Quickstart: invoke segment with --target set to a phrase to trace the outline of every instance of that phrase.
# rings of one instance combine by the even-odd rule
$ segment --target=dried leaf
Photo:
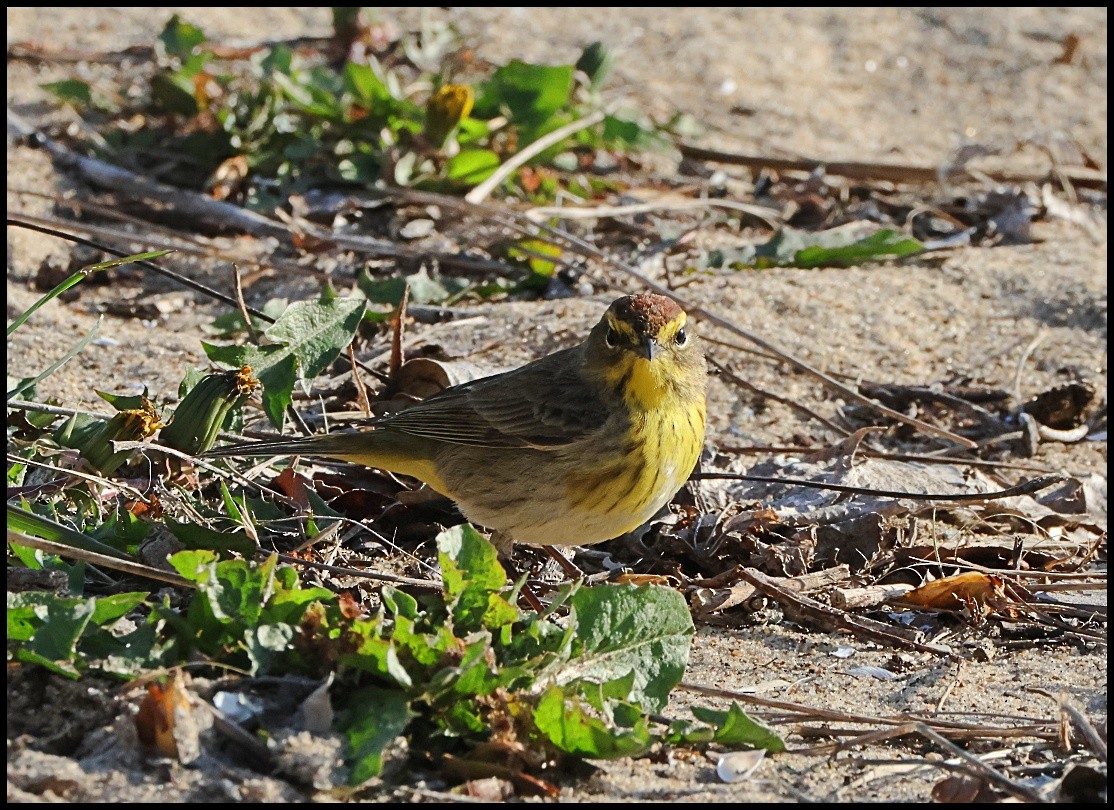
[[[919,606],[934,609],[951,610],[973,605],[983,608],[990,602],[1004,599],[1004,584],[1001,578],[979,572],[968,572],[933,581],[904,595],[904,601]]]
[[[135,717],[136,730],[140,740],[145,746],[163,756],[172,758],[184,764],[189,764],[200,756],[200,734],[203,725],[202,718],[212,719],[205,711],[196,709],[186,686],[181,671],[177,669],[171,679],[164,685],[151,683]]]

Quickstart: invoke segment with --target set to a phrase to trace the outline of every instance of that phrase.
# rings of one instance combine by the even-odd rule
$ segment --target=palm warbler
[[[701,452],[705,428],[706,364],[699,341],[686,324],[686,314],[673,300],[654,293],[617,298],[583,342],[508,372],[454,386],[400,412],[373,420],[359,432],[232,446],[209,452],[217,456],[315,455],[354,462],[415,477],[456,502],[467,519],[491,529],[497,546],[506,554],[514,543],[545,546],[592,544],[617,537],[645,523],[669,501],[689,477]]]

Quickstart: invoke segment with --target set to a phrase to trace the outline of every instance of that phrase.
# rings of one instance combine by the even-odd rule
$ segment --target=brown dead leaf
[[[341,591],[338,598],[338,603],[342,616],[347,619],[357,619],[362,615],[363,611],[359,603],[352,595],[349,591]]]
[[[310,480],[294,471],[290,466],[273,479],[272,486],[297,503],[299,507],[304,509],[309,507],[308,491]]]
[[[1058,430],[1066,430],[1083,425],[1096,395],[1094,387],[1084,382],[1073,382],[1068,384],[1054,387],[1035,396],[1020,407],[1022,411],[1031,415],[1042,425]]]
[[[200,733],[202,729],[201,719],[180,670],[176,670],[170,680],[165,684],[151,683],[135,717],[137,734],[140,740],[148,749],[186,764],[195,760],[200,754]]]
[[[939,803],[987,803],[1000,801],[1001,797],[984,779],[968,774],[956,774],[945,778],[933,786],[931,793],[932,799]]]
[[[614,582],[618,584],[630,584],[638,586],[656,585],[666,587],[670,587],[677,588],[679,583],[674,577],[664,575],[646,574],[624,573],[615,578]]]
[[[1001,578],[979,572],[967,572],[930,582],[906,594],[903,601],[922,607],[933,609],[952,610],[974,605],[984,610],[989,602],[1004,600],[1004,584]]]
[[[249,171],[249,165],[246,157],[242,155],[235,155],[223,161],[206,181],[204,189],[212,198],[219,200],[227,200],[239,195],[247,178]]]

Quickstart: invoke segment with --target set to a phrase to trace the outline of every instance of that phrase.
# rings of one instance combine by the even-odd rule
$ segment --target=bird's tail
[[[358,431],[300,438],[286,438],[239,444],[216,448],[204,453],[204,457],[246,457],[306,455],[353,462],[370,467],[412,476],[425,482],[443,494],[451,494],[439,475],[433,447],[417,438],[384,428],[365,428]]]
[[[345,459],[357,454],[367,456],[371,449],[368,441],[373,431],[357,434],[347,434],[339,433],[299,438],[281,438],[237,444],[214,448],[202,454],[206,457],[251,457],[309,455]]]

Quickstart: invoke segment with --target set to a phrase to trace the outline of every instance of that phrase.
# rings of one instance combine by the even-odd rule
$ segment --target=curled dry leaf
[[[917,606],[934,609],[953,610],[968,606],[978,606],[984,612],[988,604],[1003,601],[1005,597],[1003,579],[979,572],[967,572],[947,577],[929,583],[906,594],[903,601]]]
[[[148,749],[186,764],[195,761],[201,754],[200,733],[213,722],[211,715],[195,703],[186,686],[181,670],[177,670],[166,684],[151,683],[135,717],[136,728],[139,739]]]
[[[398,392],[419,399],[427,398],[446,388],[493,374],[493,370],[468,361],[442,361],[426,357],[417,357],[408,360],[401,365],[398,372]]]

